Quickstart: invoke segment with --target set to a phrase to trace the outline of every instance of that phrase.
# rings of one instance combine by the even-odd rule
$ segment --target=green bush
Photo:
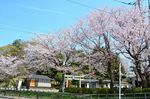
[[[146,93],[150,92],[150,88],[145,88],[141,91],[144,92],[148,92]]]
[[[65,88],[65,92],[73,93],[88,94],[107,94],[118,93],[118,89],[117,88],[113,90],[109,88]],[[150,92],[150,88],[147,88],[143,89],[138,87],[136,88],[122,88],[122,93],[141,93]]]
[[[98,94],[104,94],[111,93],[113,91],[109,88],[100,88],[96,91],[98,91]]]
[[[123,88],[122,91],[124,93],[133,93],[133,89],[131,88]]]
[[[144,89],[143,89],[139,87],[135,88],[127,88],[123,89],[123,93],[142,93]]]
[[[142,93],[142,88],[138,87],[136,88],[134,88],[133,91],[135,93]]]
[[[111,89],[107,88],[65,88],[65,92],[73,93],[77,93],[88,94],[104,94],[111,93]]]

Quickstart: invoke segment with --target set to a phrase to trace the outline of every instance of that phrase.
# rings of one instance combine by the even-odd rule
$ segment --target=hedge
[[[65,88],[65,92],[73,93],[88,94],[105,94],[118,93],[118,89],[114,88],[114,90],[112,90],[109,88]],[[150,93],[150,88],[144,88],[146,89],[138,88],[122,88],[121,91],[122,89],[122,93]]]
[[[107,88],[65,88],[65,92],[74,93],[88,94],[107,94],[112,92],[111,89]]]

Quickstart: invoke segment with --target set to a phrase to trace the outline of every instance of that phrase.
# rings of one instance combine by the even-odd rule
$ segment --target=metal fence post
[[[126,99],[125,93],[123,96],[124,96],[124,99]]]
[[[147,96],[145,92],[144,96],[145,98],[143,99],[147,99]]]
[[[135,97],[135,93],[133,93],[134,97],[134,99],[137,99]]]
[[[106,99],[108,99],[108,94],[106,94]]]
[[[63,99],[63,94],[62,93],[64,92],[61,92],[61,99]]]
[[[37,95],[36,99],[39,99],[39,96],[37,91]]]
[[[21,90],[18,90],[19,96],[21,96]]]
[[[6,94],[6,90],[4,90],[4,97]]]

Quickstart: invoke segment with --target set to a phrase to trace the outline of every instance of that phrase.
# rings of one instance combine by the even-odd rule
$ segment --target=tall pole
[[[148,12],[149,16],[148,14],[149,20],[150,23],[150,0],[148,0]]]
[[[121,99],[121,62],[119,65],[119,99]]]
[[[140,10],[141,8],[141,0],[136,0],[136,5],[137,5]]]
[[[150,0],[148,0],[148,7],[150,11]]]

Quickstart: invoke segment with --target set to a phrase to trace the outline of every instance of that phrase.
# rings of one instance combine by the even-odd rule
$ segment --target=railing
[[[42,92],[59,92],[59,90],[57,89],[51,89],[53,88],[49,89],[43,88],[44,89],[40,88],[32,88],[28,89],[26,88],[22,88],[17,91],[29,91]],[[0,90],[16,90],[16,88],[0,88]]]
[[[18,90],[7,88],[6,89],[2,88],[1,87],[0,94],[2,96],[12,96],[10,95],[15,96],[26,97],[30,99],[34,98],[35,99],[35,98],[38,99],[118,99],[118,96],[120,95],[116,94],[88,94],[68,93],[55,92],[49,91],[46,92],[41,90]],[[121,94],[121,98],[124,99],[150,99],[150,92],[146,93],[131,93]]]

